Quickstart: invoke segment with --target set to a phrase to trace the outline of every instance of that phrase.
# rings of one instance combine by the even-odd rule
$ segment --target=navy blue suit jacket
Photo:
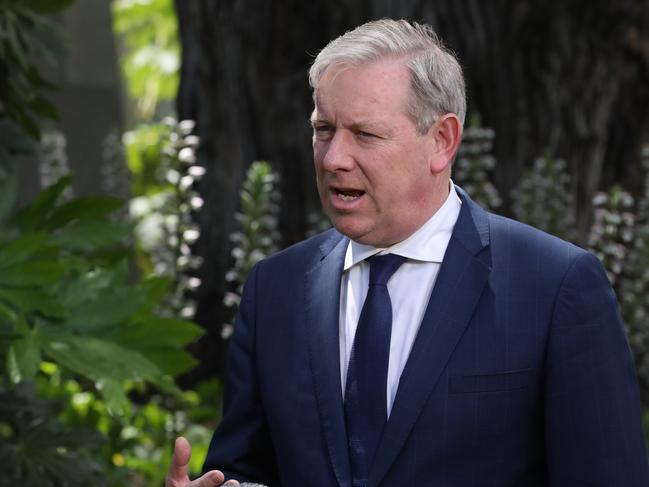
[[[625,337],[614,294],[601,264],[592,254],[528,226],[484,211],[459,190],[463,204],[429,303],[400,382],[393,408],[371,470],[368,486],[504,487],[649,486],[648,462],[641,429],[638,390],[632,357]],[[342,267],[348,240],[333,229],[268,258],[255,267],[246,284],[230,349],[223,419],[212,440],[204,468],[222,468],[228,477],[287,487],[350,487],[350,470],[344,421],[339,354],[339,295]]]

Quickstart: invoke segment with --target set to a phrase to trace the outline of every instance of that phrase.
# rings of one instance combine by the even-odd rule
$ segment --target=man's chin
[[[365,228],[354,222],[349,222],[347,218],[331,218],[333,225],[338,232],[359,243],[371,245],[372,244],[366,243],[369,237],[370,240],[371,229]]]
[[[332,221],[334,228],[339,232],[359,244],[371,246],[378,248],[387,248],[405,239],[408,236],[403,236],[388,234],[379,230],[384,229],[376,226],[364,225],[359,225],[358,222],[349,222],[348,219],[340,218]]]
[[[333,224],[337,231],[354,241],[360,244],[373,246],[376,247],[388,247],[389,245],[384,245],[380,234],[377,234],[372,227],[359,225],[344,221],[344,219],[339,219],[337,220],[332,220]]]

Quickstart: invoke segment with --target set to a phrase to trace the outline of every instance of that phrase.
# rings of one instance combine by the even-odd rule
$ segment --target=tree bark
[[[199,217],[201,236],[195,251],[206,260],[199,274],[203,283],[197,296],[198,303],[196,319],[208,333],[193,349],[202,364],[184,380],[193,383],[223,370],[225,343],[220,337],[221,324],[230,318],[221,300],[226,290],[224,276],[230,264],[230,235],[235,229],[234,213],[238,210],[238,192],[247,167],[256,159],[268,160],[281,178],[282,202],[280,229],[285,245],[301,240],[306,232],[306,214],[319,208],[315,189],[310,142],[311,132],[309,121],[312,104],[307,81],[307,67],[325,40],[335,37],[365,19],[363,3],[350,0],[311,3],[297,0],[270,2],[261,0],[225,1],[211,0],[176,0],[183,51],[181,81],[177,104],[179,117],[197,121],[196,131],[202,142],[197,158],[208,169],[199,187],[206,204]]]
[[[578,235],[583,244],[589,228],[591,199],[596,191],[610,185],[613,179],[628,179],[627,170],[638,163],[641,144],[646,141],[647,115],[645,108],[649,94],[646,89],[649,60],[647,53],[648,2],[644,0],[615,2],[574,0],[568,2],[553,0],[541,4],[506,0],[493,2],[440,0],[435,2],[424,2],[430,9],[430,19],[458,51],[466,66],[470,111],[481,114],[484,124],[495,129],[496,139],[494,150],[498,163],[496,174],[499,188],[514,188],[522,172],[536,157],[544,155],[565,159],[569,165],[576,199]],[[634,126],[620,133],[620,126],[627,120],[634,120]],[[635,36],[636,45],[631,44],[631,36]],[[612,167],[620,169],[611,174]],[[503,192],[506,203],[509,195]]]

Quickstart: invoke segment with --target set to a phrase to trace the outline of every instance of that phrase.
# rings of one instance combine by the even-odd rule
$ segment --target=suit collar
[[[490,240],[488,214],[485,210],[474,202],[462,188],[455,186],[456,191],[462,202],[462,208],[456,225],[453,232],[453,237],[473,255],[477,255],[490,244]]]
[[[340,285],[344,256],[349,240],[336,232],[331,230],[331,234],[320,247],[321,254],[305,276],[306,301],[305,306],[307,329],[309,358],[312,372],[319,415],[330,461],[340,487],[349,487],[351,483],[351,474],[346,437],[340,377],[339,342],[339,323]]]

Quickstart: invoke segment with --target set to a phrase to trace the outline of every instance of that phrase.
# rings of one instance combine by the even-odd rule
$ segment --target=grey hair
[[[346,65],[355,66],[387,58],[405,58],[411,77],[411,95],[406,107],[406,112],[416,125],[418,131],[422,134],[426,133],[438,117],[446,113],[455,113],[462,124],[464,124],[466,109],[465,83],[460,65],[456,57],[442,42],[430,26],[402,20],[383,19],[366,23],[346,33],[330,42],[318,54],[309,71],[309,83],[313,89],[314,101],[320,81],[329,67]]]

